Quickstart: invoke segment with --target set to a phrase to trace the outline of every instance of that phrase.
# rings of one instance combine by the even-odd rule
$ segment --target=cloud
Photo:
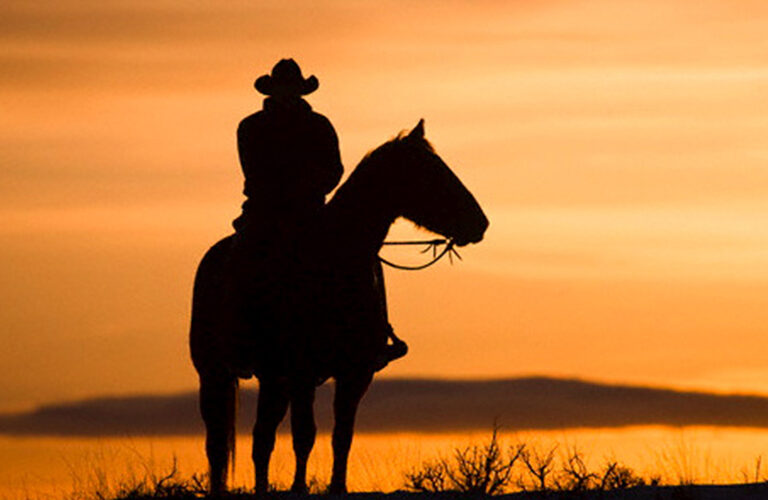
[[[768,398],[743,395],[721,395],[653,388],[601,384],[576,380],[545,378],[517,378],[485,381],[454,381],[422,379],[387,379],[374,383],[362,404],[356,429],[363,432],[441,432],[486,429],[496,420],[507,430],[617,427],[645,425],[768,427]],[[111,397],[41,407],[31,412],[0,416],[0,434],[11,435],[99,436],[120,435],[187,435],[203,433],[195,393],[167,396]],[[332,423],[331,406],[332,389],[328,384],[319,388],[315,408],[320,431],[329,431]],[[256,391],[242,392],[239,425],[240,432],[249,432],[256,405]]]

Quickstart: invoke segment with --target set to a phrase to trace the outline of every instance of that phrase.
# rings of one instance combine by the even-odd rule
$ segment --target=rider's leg
[[[376,261],[373,266],[374,284],[380,308],[379,314],[380,320],[380,327],[386,337],[384,351],[377,361],[375,369],[378,371],[382,369],[390,362],[406,355],[408,350],[407,344],[398,337],[394,332],[388,318],[388,310],[386,298],[386,292],[383,271],[380,261]]]

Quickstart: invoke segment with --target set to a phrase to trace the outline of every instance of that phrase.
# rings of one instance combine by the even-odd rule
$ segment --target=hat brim
[[[271,75],[263,75],[256,80],[254,84],[256,90],[265,95],[273,95],[277,94],[292,95],[306,95],[315,91],[319,86],[318,79],[313,75],[301,81],[287,83],[274,81]]]

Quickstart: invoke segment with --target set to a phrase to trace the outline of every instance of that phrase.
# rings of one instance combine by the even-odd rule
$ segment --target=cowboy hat
[[[299,65],[292,59],[282,59],[274,66],[270,75],[262,75],[255,81],[254,86],[260,93],[267,95],[273,95],[277,94],[288,95],[306,95],[316,90],[319,85],[317,78],[313,75],[305,79],[302,74]]]

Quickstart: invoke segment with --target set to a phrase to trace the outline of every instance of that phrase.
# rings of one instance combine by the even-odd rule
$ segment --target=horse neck
[[[339,189],[327,206],[330,234],[336,240],[350,250],[344,253],[373,258],[377,254],[390,227],[397,215],[391,195],[392,190],[388,188],[393,180],[383,175],[381,165],[365,165],[363,169],[359,167]]]

